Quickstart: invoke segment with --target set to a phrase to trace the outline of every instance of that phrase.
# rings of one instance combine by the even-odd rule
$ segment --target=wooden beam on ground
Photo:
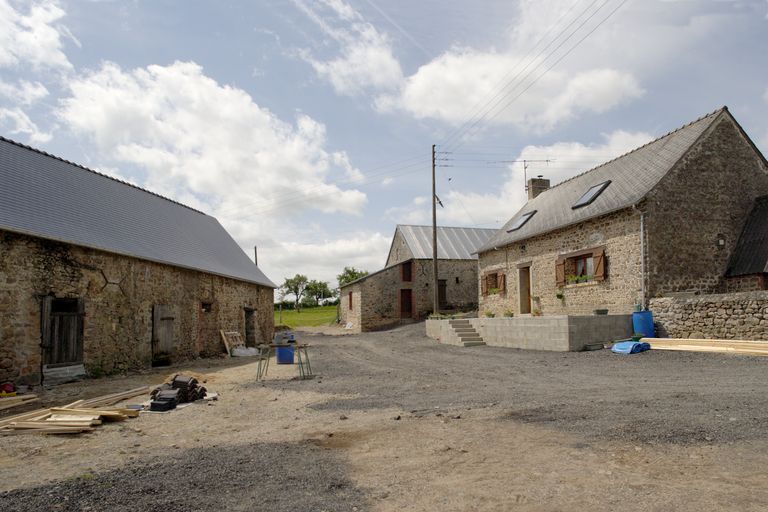
[[[643,338],[642,341],[649,343],[654,350],[670,350],[704,352],[727,353],[747,355],[768,356],[768,342],[764,341],[736,340],[692,339],[654,338]]]

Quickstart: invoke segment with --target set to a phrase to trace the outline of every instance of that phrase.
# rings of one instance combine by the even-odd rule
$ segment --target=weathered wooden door
[[[172,306],[158,304],[153,306],[153,324],[152,351],[153,361],[157,362],[162,361],[169,361],[174,345],[174,316]]]
[[[531,313],[531,290],[530,271],[530,267],[521,267],[519,270],[519,286],[520,314],[527,314]]]
[[[412,289],[400,289],[400,306],[401,318],[413,318],[413,312]]]
[[[438,280],[438,303],[440,308],[447,308],[447,281],[443,279]]]
[[[45,365],[68,365],[83,363],[83,327],[84,305],[82,299],[58,299],[48,296],[43,298],[41,317],[42,333]]]

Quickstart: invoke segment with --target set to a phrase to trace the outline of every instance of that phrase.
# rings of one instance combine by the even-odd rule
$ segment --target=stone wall
[[[674,338],[768,340],[768,291],[702,295],[687,297],[668,297],[651,299],[650,306],[657,329],[657,336]]]
[[[648,236],[648,297],[656,297],[678,292],[716,293],[725,289],[723,281],[728,263],[756,197],[768,194],[768,169],[735,123],[727,115],[722,117],[647,196],[646,212],[646,224]]]
[[[169,305],[173,312],[174,347],[171,360],[182,360],[221,353],[224,349],[218,331],[222,329],[245,333],[246,309],[253,309],[257,331],[249,338],[257,342],[270,340],[273,333],[273,289],[231,279],[66,244],[0,231],[0,381],[38,382],[41,365],[41,301],[44,296],[82,299],[84,304],[84,364],[91,374],[105,374],[147,367],[151,364],[153,305]],[[202,302],[213,304],[210,312],[203,312]]]
[[[357,332],[375,330],[401,324],[400,289],[411,289],[414,304],[413,311],[413,320],[423,319],[431,313],[433,307],[432,260],[411,260],[413,264],[411,282],[402,281],[401,263],[376,272],[353,284],[341,288],[342,305],[341,312],[341,324],[352,323],[352,331]],[[438,260],[438,279],[446,279],[446,299],[449,309],[467,310],[476,307],[478,294],[477,285],[477,262],[473,260]],[[350,290],[353,294],[353,309],[348,309],[347,298]],[[355,310],[355,304],[359,304],[359,310]]]
[[[395,233],[385,267],[389,267],[399,263],[413,258],[413,254],[406,241],[398,228]]]
[[[529,265],[531,274],[531,296],[539,298],[535,307],[544,315],[580,315],[591,314],[594,309],[608,309],[611,314],[631,313],[636,303],[642,299],[640,224],[639,214],[628,209],[512,244],[504,248],[480,254],[480,279],[490,272],[500,272],[506,276],[506,292],[480,297],[480,315],[493,314],[498,317],[505,315],[521,313],[519,289],[519,267]],[[607,278],[603,281],[569,284],[562,287],[557,287],[556,262],[560,255],[600,246],[604,247],[607,264]],[[556,296],[562,294],[562,299]]]

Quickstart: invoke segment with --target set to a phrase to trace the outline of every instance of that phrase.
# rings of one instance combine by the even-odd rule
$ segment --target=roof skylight
[[[506,231],[509,233],[518,230],[524,225],[533,217],[537,210],[533,210],[524,214],[516,220],[514,224]]]
[[[610,184],[612,180],[609,180],[593,186],[586,191],[572,207],[572,209],[575,209],[586,206],[592,203]]]

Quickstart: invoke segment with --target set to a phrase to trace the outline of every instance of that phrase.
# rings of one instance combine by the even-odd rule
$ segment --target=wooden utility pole
[[[437,226],[436,213],[436,203],[437,199],[436,190],[436,145],[432,144],[432,225],[433,231],[432,235],[433,257],[433,314],[437,315],[439,313],[438,266]]]

